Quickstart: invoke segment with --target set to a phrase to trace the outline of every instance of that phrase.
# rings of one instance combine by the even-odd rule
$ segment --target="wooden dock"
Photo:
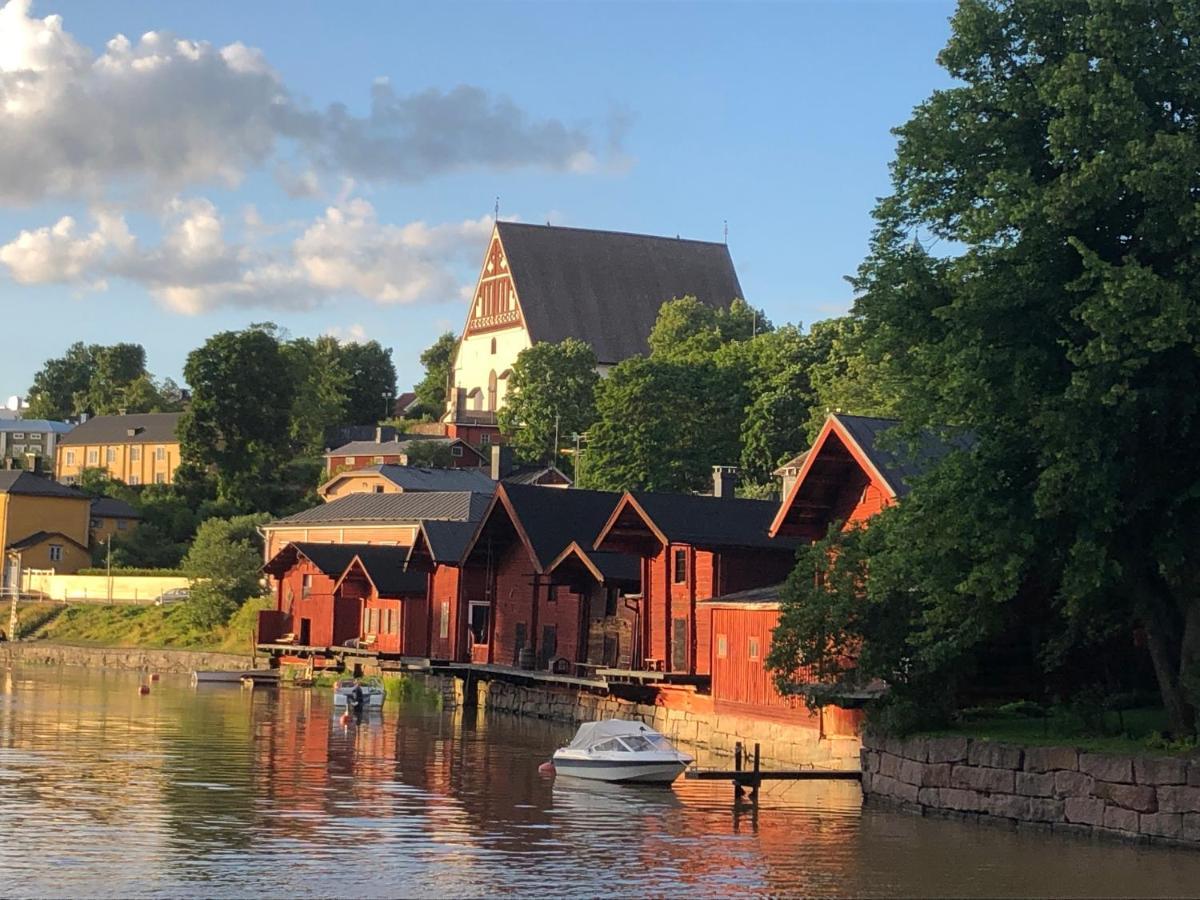
[[[842,780],[861,781],[861,770],[849,770],[799,769],[795,770],[762,770],[760,764],[760,745],[755,743],[752,757],[745,753],[743,746],[740,742],[735,745],[734,770],[690,769],[685,772],[685,778],[696,780],[721,780],[733,782],[735,798],[742,798],[749,787],[751,800],[756,800],[763,781],[776,780]]]

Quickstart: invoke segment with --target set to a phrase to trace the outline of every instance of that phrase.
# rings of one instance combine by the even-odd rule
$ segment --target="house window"
[[[717,658],[724,659],[727,657],[727,636],[723,634],[717,634],[716,651]]]
[[[618,607],[618,602],[620,594],[619,589],[614,587],[608,587],[606,590],[605,605],[605,617],[612,617],[617,615]]]
[[[449,618],[450,606],[448,601],[442,601],[441,606],[439,632],[440,639],[447,639],[449,635]]]
[[[101,524],[99,519],[92,518],[94,519],[90,519],[89,526],[92,529],[98,529]]]
[[[13,435],[14,440],[21,440],[25,439],[25,433],[21,432],[15,432]]]
[[[451,446],[450,453],[452,457],[463,457],[463,449],[461,445],[456,444]]]
[[[685,582],[687,577],[687,554],[685,549],[676,549],[674,552],[674,567],[673,580],[675,584],[681,584]]]
[[[49,544],[49,558],[51,562],[58,562],[62,561],[63,555],[63,545],[57,544]]]
[[[306,574],[302,576],[301,589],[301,595],[302,599],[308,598],[311,594],[312,590],[312,574]]]
[[[116,526],[118,530],[126,530],[127,526],[127,520],[123,519],[117,519]]]
[[[75,465],[75,451],[66,451],[65,458],[66,456],[66,465]]]
[[[492,355],[495,355],[497,351],[497,342],[495,337],[492,337],[490,345],[490,351]]]
[[[750,661],[757,661],[759,658],[759,642],[757,637],[749,637],[748,648],[748,656]]]
[[[98,450],[87,450],[87,462],[90,467],[98,464],[99,458]]]
[[[129,454],[130,456],[130,461],[135,462],[140,461],[140,448],[135,446],[130,448]]]
[[[156,448],[155,455],[156,461],[165,461],[166,457],[166,448],[162,446]]]
[[[490,432],[482,432],[479,437],[481,447],[487,447],[491,445],[492,441],[492,437]]]
[[[558,585],[549,585],[547,592],[547,602],[557,602],[558,598]]]
[[[165,484],[167,479],[165,473],[159,472],[155,474],[155,484]]]
[[[136,486],[140,485],[140,476],[136,475],[130,475],[128,482],[130,486]]]
[[[13,449],[14,453],[20,454],[25,452],[26,448],[25,444],[14,444]]]
[[[384,493],[384,487],[381,485],[376,485],[373,489],[374,493]]]
[[[378,465],[382,465],[384,462],[384,456],[375,456],[373,459],[374,464]]]
[[[346,465],[355,465],[356,458],[352,456],[345,458],[344,463]]]
[[[106,463],[112,464],[116,462],[116,449],[111,447],[106,449]]]

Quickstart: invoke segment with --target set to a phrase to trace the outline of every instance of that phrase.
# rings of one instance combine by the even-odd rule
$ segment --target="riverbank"
[[[120,648],[80,646],[35,641],[0,643],[0,664],[28,664],[52,666],[69,666],[189,674],[195,670],[212,669],[240,669],[251,668],[254,661],[250,655],[234,654],[202,650],[139,648]],[[259,659],[260,666],[266,661]]]
[[[950,817],[1014,827],[1171,845],[1200,849],[1200,758],[1087,752],[1071,746],[1024,746],[963,737],[883,738],[869,733],[863,737],[862,782],[864,800],[899,807],[918,814]]]

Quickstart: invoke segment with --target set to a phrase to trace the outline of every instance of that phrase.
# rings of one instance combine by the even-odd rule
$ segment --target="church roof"
[[[663,302],[689,295],[716,309],[744,296],[726,244],[664,237],[508,222],[496,223],[531,341],[559,342],[571,336],[591,344],[599,362],[611,364],[648,351],[647,340]]]

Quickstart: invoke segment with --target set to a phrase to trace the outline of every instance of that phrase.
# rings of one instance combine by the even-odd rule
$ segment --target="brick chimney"
[[[491,448],[491,458],[490,477],[495,481],[499,481],[512,472],[514,465],[512,448],[505,445],[493,444]]]
[[[712,496],[719,498],[734,498],[737,480],[738,468],[734,466],[713,466],[713,487]]]

